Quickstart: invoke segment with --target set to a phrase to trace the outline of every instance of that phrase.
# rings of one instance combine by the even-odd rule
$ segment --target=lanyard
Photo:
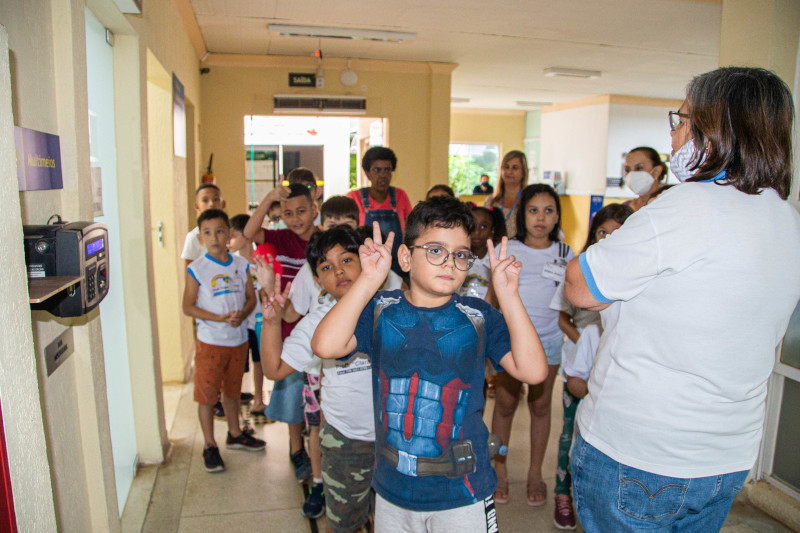
[[[509,212],[505,217],[505,221],[507,222],[514,210],[519,200],[522,191],[520,190],[517,195],[515,199],[514,203]],[[501,209],[504,209],[504,201],[505,197],[503,197],[501,201]]]
[[[726,171],[724,170],[717,175],[711,178],[704,180],[700,180],[699,182],[703,183],[712,182],[725,179],[726,175]]]

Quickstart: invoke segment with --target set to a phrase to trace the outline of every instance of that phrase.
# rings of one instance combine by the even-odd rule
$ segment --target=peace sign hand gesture
[[[499,256],[495,251],[494,243],[491,240],[487,241],[488,253],[491,269],[492,287],[499,300],[503,299],[518,293],[519,281],[522,265],[513,255],[507,256],[508,241],[507,237],[503,237],[500,245]]]
[[[379,225],[376,220],[373,224],[373,237],[365,240],[364,244],[359,247],[359,255],[362,269],[361,276],[365,278],[374,284],[376,288],[381,286],[386,278],[392,265],[392,250],[393,242],[395,237],[394,232],[390,232],[385,243],[383,243]]]

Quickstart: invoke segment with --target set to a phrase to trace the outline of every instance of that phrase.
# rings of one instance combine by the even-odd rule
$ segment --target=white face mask
[[[630,171],[625,177],[628,188],[637,196],[641,196],[647,193],[653,185],[654,179],[652,175],[645,171]]]
[[[671,157],[671,169],[673,173],[679,181],[684,182],[696,173],[696,169],[692,170],[688,167],[693,166],[693,161],[696,152],[693,140],[689,140]],[[702,165],[702,159],[700,163]]]

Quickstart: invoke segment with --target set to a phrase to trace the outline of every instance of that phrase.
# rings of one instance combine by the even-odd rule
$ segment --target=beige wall
[[[447,178],[447,158],[449,139],[450,72],[453,66],[440,64],[351,61],[352,67],[358,74],[359,80],[355,88],[347,89],[338,82],[338,70],[326,67],[325,88],[316,93],[316,89],[289,89],[288,72],[312,72],[317,69],[304,58],[267,58],[250,66],[219,66],[233,64],[227,57],[216,58],[212,55],[205,63],[211,70],[201,78],[203,102],[200,107],[202,155],[201,159],[207,161],[209,154],[214,152],[214,174],[226,201],[229,214],[245,213],[245,154],[243,140],[244,115],[272,115],[272,97],[276,94],[321,94],[328,95],[349,94],[362,95],[367,98],[366,116],[388,118],[387,141],[399,158],[393,184],[404,189],[413,202],[422,198],[430,185]]]
[[[13,269],[4,276],[3,294],[16,319],[24,323],[7,331],[0,355],[0,386],[16,515],[21,531],[120,531],[111,447],[99,310],[77,319],[57,319],[42,311],[29,314],[22,248],[22,224],[42,224],[55,212],[67,220],[92,220],[91,202],[84,24],[84,3],[67,0],[0,2],[0,23],[8,29],[9,63],[0,70],[0,124],[4,131],[0,162],[6,170],[0,189],[3,203],[4,261]],[[167,442],[160,399],[160,380],[154,344],[154,317],[151,286],[152,271],[148,272],[149,238],[147,206],[146,122],[144,50],[149,47],[169,70],[178,73],[192,102],[199,102],[198,60],[182,26],[173,2],[148,2],[144,16],[127,18],[120,14],[111,0],[86,0],[97,17],[118,36],[114,52],[120,203],[125,225],[121,232],[124,265],[111,266],[125,281],[127,324],[139,456],[147,462],[162,461]],[[18,193],[12,180],[15,163],[10,126],[14,124],[59,135],[64,183],[63,190]],[[68,327],[73,331],[75,351],[49,378],[44,367],[43,348]],[[186,171],[178,168],[181,184],[185,191]]]
[[[500,144],[500,157],[512,150],[523,150],[525,134],[525,111],[480,110],[452,108],[450,126],[450,143],[465,143]],[[490,176],[493,180],[496,175]]]

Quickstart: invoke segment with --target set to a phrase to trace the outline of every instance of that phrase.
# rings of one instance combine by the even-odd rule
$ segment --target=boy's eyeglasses
[[[453,252],[449,251],[441,245],[435,244],[425,244],[423,245],[414,245],[407,247],[411,250],[418,248],[425,250],[427,261],[432,265],[439,266],[445,264],[450,256],[453,255],[454,264],[457,269],[464,271],[469,270],[473,264],[476,258],[469,250],[461,250]]]
[[[690,119],[692,114],[681,113],[677,111],[671,111],[668,113],[669,119],[670,129],[673,131],[680,127],[681,123],[681,118]]]

